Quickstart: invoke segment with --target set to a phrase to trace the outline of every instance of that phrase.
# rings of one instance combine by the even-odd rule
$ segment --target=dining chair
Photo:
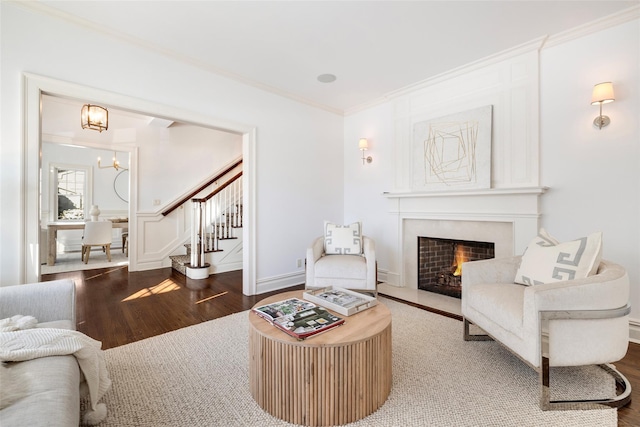
[[[106,253],[108,261],[111,262],[111,255],[110,248],[112,240],[112,221],[90,221],[85,224],[82,246],[82,260],[87,265],[92,245],[93,246],[101,246]]]

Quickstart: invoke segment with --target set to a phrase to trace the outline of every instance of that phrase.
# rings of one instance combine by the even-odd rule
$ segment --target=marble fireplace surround
[[[391,212],[397,216],[400,245],[400,279],[396,286],[417,291],[418,236],[425,237],[491,242],[495,244],[495,257],[504,257],[522,253],[531,239],[536,235],[539,229],[540,207],[540,196],[548,189],[544,187],[529,187],[523,188],[495,189],[424,193],[385,193],[392,205]]]

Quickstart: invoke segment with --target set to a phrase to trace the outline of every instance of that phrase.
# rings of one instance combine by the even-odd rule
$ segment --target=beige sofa
[[[81,375],[76,358],[72,355],[39,358],[8,364],[8,377],[18,379],[13,385],[13,390],[3,390],[6,395],[18,399],[13,403],[0,410],[0,426],[61,427],[78,426],[80,421],[80,396],[79,387]],[[33,315],[39,322],[37,327],[48,328],[57,328],[75,330],[76,321],[75,310],[75,283],[69,279],[32,284],[0,287],[0,320],[17,315]]]
[[[617,407],[629,403],[631,387],[627,380],[609,364],[622,359],[627,352],[629,324],[629,281],[627,273],[622,266],[602,260],[596,274],[585,278],[529,286],[513,283],[521,261],[520,255],[515,257],[469,262],[463,264],[462,285],[462,312],[464,319],[464,340],[495,339],[540,373],[541,391],[540,406],[544,409],[558,409],[595,408],[601,405]],[[551,401],[549,390],[549,367],[554,366],[578,366],[599,365],[613,376],[624,391],[616,398],[597,402]],[[470,333],[470,324],[475,324],[487,334]]]

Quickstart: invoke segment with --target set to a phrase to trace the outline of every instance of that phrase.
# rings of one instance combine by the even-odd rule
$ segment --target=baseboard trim
[[[378,269],[378,282],[384,282],[390,285],[397,286],[399,286],[400,279],[400,275],[396,273],[390,272],[387,270]]]
[[[630,317],[629,322],[629,341],[635,343],[640,344],[640,320],[638,319],[631,319]]]
[[[304,284],[306,280],[306,276],[304,271],[300,272],[291,273],[257,280],[257,288],[258,294],[275,291],[282,289]]]

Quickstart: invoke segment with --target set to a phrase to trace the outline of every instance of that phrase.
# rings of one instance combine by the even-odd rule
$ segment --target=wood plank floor
[[[103,348],[107,349],[249,309],[259,301],[280,291],[253,296],[242,295],[242,271],[214,275],[203,281],[193,281],[169,268],[140,272],[129,273],[126,266],[118,268],[90,270],[43,275],[42,280],[46,281],[64,278],[74,279],[77,287],[77,329],[103,343]],[[619,427],[640,427],[640,344],[631,344],[625,359],[616,363],[616,367],[629,379],[633,388],[631,404],[618,411]],[[189,289],[198,282],[200,290]],[[302,289],[301,285],[286,290]]]

